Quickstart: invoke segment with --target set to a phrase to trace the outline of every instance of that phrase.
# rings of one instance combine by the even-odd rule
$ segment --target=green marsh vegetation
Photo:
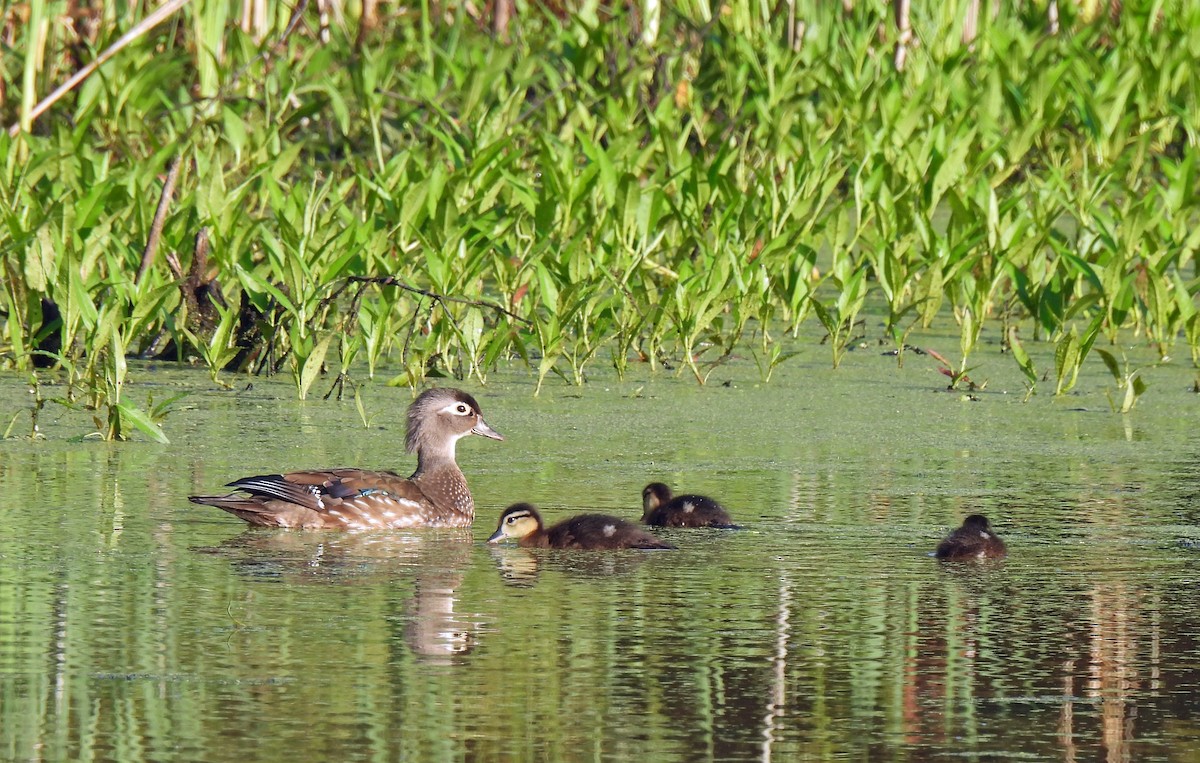
[[[122,396],[127,355],[204,364],[219,384],[239,373],[291,374],[299,398],[320,392],[336,374],[338,392],[388,367],[390,383],[418,386],[432,373],[485,382],[499,362],[525,362],[540,386],[553,376],[581,385],[593,364],[610,364],[623,376],[637,362],[706,380],[714,367],[735,354],[753,357],[763,379],[817,336],[835,367],[857,341],[893,346],[901,363],[912,331],[952,325],[960,336],[957,357],[941,357],[955,386],[981,363],[1016,362],[1034,392],[1068,393],[1095,347],[1113,379],[1112,408],[1129,411],[1153,372],[1119,359],[1118,340],[1200,365],[1198,147],[1200,140],[1200,3],[1131,1],[1109,14],[1087,3],[991,5],[969,25],[970,3],[921,4],[899,25],[883,3],[687,3],[670,6],[500,6],[509,22],[482,17],[466,4],[343,5],[328,19],[301,1],[240,24],[241,3],[172,0],[147,17],[45,1],[5,5],[0,114],[12,129],[0,138],[0,363],[20,373],[53,366],[68,380],[61,402],[95,409],[99,433],[113,439],[137,427],[157,438],[172,401],[139,405]],[[131,41],[41,114],[36,103],[124,36]],[[1008,360],[980,356],[980,329],[997,321]],[[1022,341],[1053,343],[1053,364],[1035,364]]]

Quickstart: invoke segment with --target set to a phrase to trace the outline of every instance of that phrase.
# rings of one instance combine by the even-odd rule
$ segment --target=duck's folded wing
[[[345,501],[372,497],[419,503],[424,496],[416,485],[392,472],[382,472],[348,468],[339,468],[254,476],[231,482],[228,486],[247,492],[256,497],[286,501],[316,511],[328,510]]]
[[[223,496],[189,496],[192,502],[219,507],[253,524],[278,527],[363,529],[409,527],[431,525],[460,526],[470,523],[470,516],[439,512],[415,483],[392,472],[380,472],[344,468],[255,476],[237,480],[227,485],[239,491]]]

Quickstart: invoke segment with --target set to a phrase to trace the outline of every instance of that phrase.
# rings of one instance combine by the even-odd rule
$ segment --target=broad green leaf
[[[160,426],[139,408],[120,401],[115,406],[120,413],[123,421],[127,421],[155,441],[164,444],[169,444],[169,440]]]
[[[1119,364],[1112,353],[1103,349],[1097,349],[1097,353],[1101,358],[1112,377],[1120,383],[1122,376]]]
[[[57,279],[57,264],[55,248],[51,233],[47,227],[43,226],[39,228],[34,239],[25,250],[24,265],[23,269],[27,287],[38,294],[47,294],[49,284]]]
[[[330,344],[335,334],[326,334],[314,347],[308,357],[304,359],[303,366],[300,374],[298,388],[298,395],[301,400],[305,400],[309,390],[321,371]]]
[[[1076,329],[1072,326],[1071,331],[1063,335],[1056,345],[1055,350],[1055,365],[1057,381],[1055,396],[1065,394],[1074,386],[1080,358],[1078,336]]]
[[[229,106],[225,105],[222,110],[223,123],[225,131],[225,137],[234,151],[236,157],[239,161],[248,138],[246,126],[240,115]]]

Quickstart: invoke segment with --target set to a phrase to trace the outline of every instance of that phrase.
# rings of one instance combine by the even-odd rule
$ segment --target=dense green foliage
[[[704,379],[709,363],[739,347],[754,354],[765,378],[790,352],[780,340],[812,318],[824,324],[834,364],[857,335],[864,305],[886,315],[884,335],[900,349],[913,326],[953,320],[960,329],[963,374],[984,320],[998,318],[1032,388],[1048,374],[1066,392],[1096,339],[1132,329],[1165,356],[1182,340],[1200,358],[1195,255],[1200,239],[1195,151],[1200,139],[1200,3],[1127,2],[1119,19],[1065,17],[1054,36],[1036,5],[984,14],[975,44],[963,45],[958,4],[923,4],[912,12],[917,39],[902,73],[892,66],[892,24],[883,5],[812,3],[795,9],[806,26],[798,51],[786,43],[785,21],[750,3],[668,9],[656,41],[635,33],[636,14],[555,16],[524,8],[502,44],[467,15],[397,14],[364,39],[335,24],[325,44],[303,24],[257,43],[226,19],[222,2],[196,3],[119,54],[23,134],[0,140],[1,361],[21,369],[47,351],[110,410],[110,434],[120,435],[124,354],[200,359],[212,369],[291,370],[302,397],[321,371],[400,361],[402,383],[417,384],[432,370],[483,379],[501,358],[522,356],[541,381],[552,372],[582,383],[588,363],[666,362]],[[156,255],[137,280],[167,166],[182,159]],[[29,65],[27,27],[2,60],[10,94]],[[1056,369],[1034,369],[1017,331],[1057,343]],[[94,43],[101,50],[127,28],[113,20]],[[60,60],[67,43],[52,33],[45,60]],[[45,75],[40,94],[66,77]],[[349,282],[354,275],[395,281]]]

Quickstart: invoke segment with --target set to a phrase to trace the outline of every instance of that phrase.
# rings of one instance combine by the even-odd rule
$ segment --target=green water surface
[[[349,533],[251,530],[227,514],[185,500],[237,477],[300,468],[349,465],[410,471],[401,416],[412,395],[377,383],[363,389],[372,427],[363,428],[352,402],[298,401],[285,381],[240,380],[235,391],[218,390],[204,373],[137,366],[127,396],[193,390],[166,422],[170,445],[69,440],[87,430],[86,417],[51,405],[42,416],[44,438],[0,441],[0,758],[7,760],[398,760],[543,761],[940,760],[1194,760],[1200,757],[1200,477],[1197,402],[1187,368],[1157,370],[1154,387],[1130,417],[1109,412],[1098,376],[1061,400],[1044,393],[1023,404],[1020,383],[998,377],[973,401],[950,392],[929,360],[911,356],[902,370],[874,350],[852,353],[837,372],[821,356],[791,361],[764,387],[748,360],[717,369],[706,387],[667,375],[620,382],[601,373],[582,389],[551,382],[536,400],[525,369],[494,372],[487,387],[465,382],[506,442],[471,438],[459,444],[459,456],[480,512],[471,530]],[[584,509],[638,517],[641,487],[652,479],[721,499],[745,528],[739,531],[665,531],[677,552],[566,553],[485,546],[501,508],[520,499],[539,504],[550,521]],[[987,514],[1012,551],[1001,564],[943,565],[928,556],[940,537],[974,511]],[[23,376],[0,380],[2,421],[30,405]]]

